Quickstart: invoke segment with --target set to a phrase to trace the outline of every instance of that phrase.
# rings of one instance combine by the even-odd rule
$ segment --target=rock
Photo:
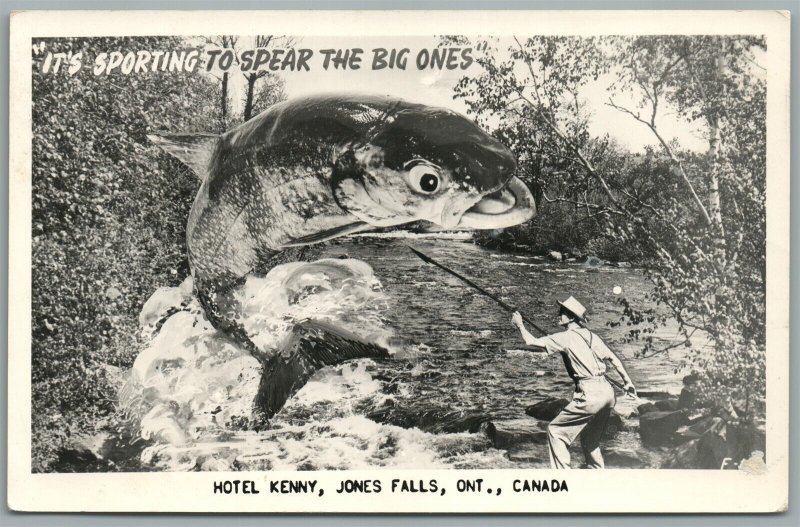
[[[675,399],[665,399],[654,402],[654,406],[660,411],[671,412],[679,410],[679,401]]]
[[[691,469],[696,468],[695,465],[697,457],[699,439],[695,439],[684,444],[678,447],[673,451],[672,455],[661,464],[661,468],[682,469]]]
[[[638,391],[637,389],[637,393],[640,398],[644,398],[652,400],[657,400],[668,399],[673,397],[670,393],[665,391],[646,390]]]
[[[639,416],[639,412],[637,411],[637,407],[642,405],[643,401],[633,399],[626,397],[618,397],[616,403],[613,409],[615,412],[625,419],[635,418]]]
[[[688,423],[690,424],[694,424],[703,419],[709,416],[710,414],[708,409],[702,409],[698,410],[694,410],[687,413]]]
[[[639,423],[639,431],[643,442],[647,445],[662,445],[669,442],[678,428],[687,422],[686,414],[681,411],[667,412],[669,411],[653,411],[640,416]]]
[[[568,399],[558,398],[548,398],[533,405],[526,408],[525,413],[530,416],[543,421],[550,421],[556,417],[569,403]]]
[[[605,261],[595,256],[588,256],[584,262],[584,266],[593,268],[598,267],[605,265]]]
[[[392,399],[388,399],[385,403],[379,407],[371,410],[366,410],[366,415],[370,420],[380,423],[389,424],[406,428],[416,427],[427,432],[437,433],[468,432],[475,433],[482,429],[486,429],[487,416],[484,412],[474,411],[453,410],[446,407],[432,408],[428,410],[421,411],[417,408],[406,405],[399,405]]]
[[[59,450],[54,465],[54,469],[58,472],[92,472],[102,470],[103,462],[92,452],[88,450],[70,446]]]
[[[530,416],[543,421],[552,421],[569,403],[568,399],[558,398],[549,398],[526,408],[525,413]],[[612,411],[610,415],[607,423],[605,432],[606,436],[612,436],[618,432],[625,429],[625,425],[623,417],[615,411]]]
[[[642,468],[646,467],[646,464],[635,451],[626,449],[610,448],[603,451],[603,456],[606,468]]]
[[[180,445],[186,443],[189,438],[187,432],[181,425],[179,416],[175,415],[177,407],[177,402],[173,405],[167,404],[157,404],[141,419],[141,437],[146,440],[151,440],[172,444]]]
[[[201,462],[197,461],[201,471],[227,471],[231,470],[230,463],[225,460],[209,457]]]
[[[655,404],[650,402],[645,402],[647,403],[642,404],[637,407],[637,411],[640,416],[646,414],[650,412],[659,411]]]
[[[666,468],[719,469],[731,469],[742,468],[748,471],[750,460],[758,471],[759,451],[763,458],[763,448],[765,444],[765,438],[762,432],[750,427],[733,426],[720,417],[709,417],[699,421],[695,424],[680,431],[680,435],[684,437],[700,434],[700,438],[692,439],[683,445],[677,448],[673,454],[662,466]]]
[[[563,254],[557,251],[549,251],[547,255],[548,258],[555,261],[559,261],[563,260]]]
[[[612,411],[607,422],[604,436],[608,438],[612,437],[617,433],[625,429],[625,424],[623,419],[621,415],[615,411]]]
[[[535,420],[527,419],[515,419],[513,420],[501,420],[488,422],[485,427],[485,432],[492,442],[493,448],[506,449],[523,444],[547,444],[547,433],[539,428]]]
[[[743,459],[752,457],[753,452],[759,451],[763,452],[766,451],[766,440],[765,431],[751,426],[739,425],[733,425],[728,423],[725,435],[728,446],[728,456],[734,459],[737,463]]]
[[[578,259],[582,259],[585,257],[585,253],[578,249],[573,247],[571,247],[566,250],[567,254],[571,257]]]
[[[688,431],[698,436],[698,437],[710,432],[718,433],[723,430],[726,424],[724,420],[718,417],[709,416],[699,420],[687,427]]]
[[[690,425],[679,428],[676,432],[676,437],[680,440],[688,441],[691,440],[698,439],[710,430],[718,430],[720,426],[724,426],[724,420],[717,417],[705,417]]]
[[[718,469],[723,468],[727,465],[726,458],[730,458],[729,451],[729,446],[726,439],[727,428],[724,421],[715,421],[714,425],[698,439],[697,449],[697,457],[695,461],[695,468],[702,469]],[[731,463],[729,468],[738,468],[738,459],[736,463]]]
[[[113,469],[113,463],[103,458],[105,446],[109,439],[109,433],[100,433],[92,436],[75,436],[62,448],[58,452],[54,467],[57,472],[86,472],[109,471]]]
[[[678,401],[678,409],[692,409],[696,408],[697,394],[692,390],[688,388],[684,387],[681,391]]]
[[[628,262],[622,261],[616,263],[616,267],[621,268],[630,268],[631,266],[632,265]]]
[[[512,448],[508,450],[507,455],[509,460],[520,463],[533,463],[540,462],[549,464],[547,447],[536,447],[529,445],[525,445],[520,448]]]
[[[700,380],[699,375],[695,374],[689,374],[685,376],[684,376],[682,380],[683,384],[686,386],[694,386]]]

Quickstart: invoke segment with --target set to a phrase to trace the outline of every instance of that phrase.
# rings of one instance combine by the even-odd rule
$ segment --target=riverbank
[[[259,432],[222,427],[205,430],[202,441],[180,446],[138,440],[137,449],[119,449],[113,468],[92,452],[102,452],[96,437],[89,438],[72,453],[73,464],[60,470],[135,470],[350,469],[362,467],[543,468],[549,466],[546,446],[540,442],[548,421],[531,417],[526,409],[548,400],[571,398],[573,387],[560,361],[513,350],[523,344],[507,313],[454,278],[421,261],[407,249],[410,245],[463,273],[519,309],[549,331],[556,331],[555,302],[571,295],[586,299],[591,311],[591,327],[623,360],[647,403],[666,405],[657,399],[679,400],[685,372],[675,371],[684,351],[679,349],[647,359],[636,358],[638,344],[627,339],[627,328],[612,325],[623,312],[622,298],[635,305],[646,305],[650,285],[638,269],[607,266],[594,267],[522,254],[485,250],[468,240],[427,237],[404,238],[368,236],[333,241],[324,245],[316,257],[347,257],[369,263],[380,283],[374,285],[387,301],[381,317],[394,332],[392,340],[398,351],[391,360],[359,362],[324,370],[304,387],[270,423],[271,430]],[[666,465],[677,449],[690,443],[649,442],[641,434],[642,414],[637,406],[620,396],[618,406],[621,423],[602,444],[609,468],[659,468]],[[497,442],[498,423],[525,422],[531,433],[522,442]],[[677,408],[688,420],[673,418],[679,425],[665,436],[685,437],[679,428],[698,424],[689,408]],[[653,334],[658,344],[666,347],[676,338],[674,326],[667,326]],[[189,357],[198,352],[191,346],[180,352]],[[686,465],[693,464],[689,447]],[[230,380],[239,377],[231,370]]]

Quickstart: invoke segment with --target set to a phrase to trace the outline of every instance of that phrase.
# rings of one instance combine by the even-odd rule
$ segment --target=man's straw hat
[[[557,303],[563,308],[575,315],[578,320],[585,322],[586,320],[586,313],[587,309],[576,299],[572,295],[568,299],[563,302],[558,301]]]

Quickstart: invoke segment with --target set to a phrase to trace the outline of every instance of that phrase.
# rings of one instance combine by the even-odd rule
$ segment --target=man
[[[576,388],[573,399],[549,425],[548,432],[551,466],[558,469],[570,469],[569,447],[579,434],[588,468],[604,468],[604,461],[599,447],[599,443],[612,409],[616,401],[613,388],[605,376],[606,369],[605,360],[610,361],[623,380],[625,393],[632,397],[636,397],[636,390],[621,361],[603,342],[600,338],[584,327],[586,320],[586,308],[571,295],[565,302],[559,302],[559,324],[565,327],[565,331],[539,338],[535,337],[525,329],[521,315],[515,311],[511,320],[519,329],[526,344],[549,355],[556,352],[561,353],[568,373],[575,383]]]

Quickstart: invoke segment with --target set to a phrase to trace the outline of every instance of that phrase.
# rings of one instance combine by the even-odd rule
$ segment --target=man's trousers
[[[579,380],[573,399],[551,423],[548,428],[549,449],[552,469],[570,469],[569,447],[579,434],[588,468],[604,468],[604,462],[599,446],[600,440],[611,412],[616,402],[613,388],[603,376]]]

